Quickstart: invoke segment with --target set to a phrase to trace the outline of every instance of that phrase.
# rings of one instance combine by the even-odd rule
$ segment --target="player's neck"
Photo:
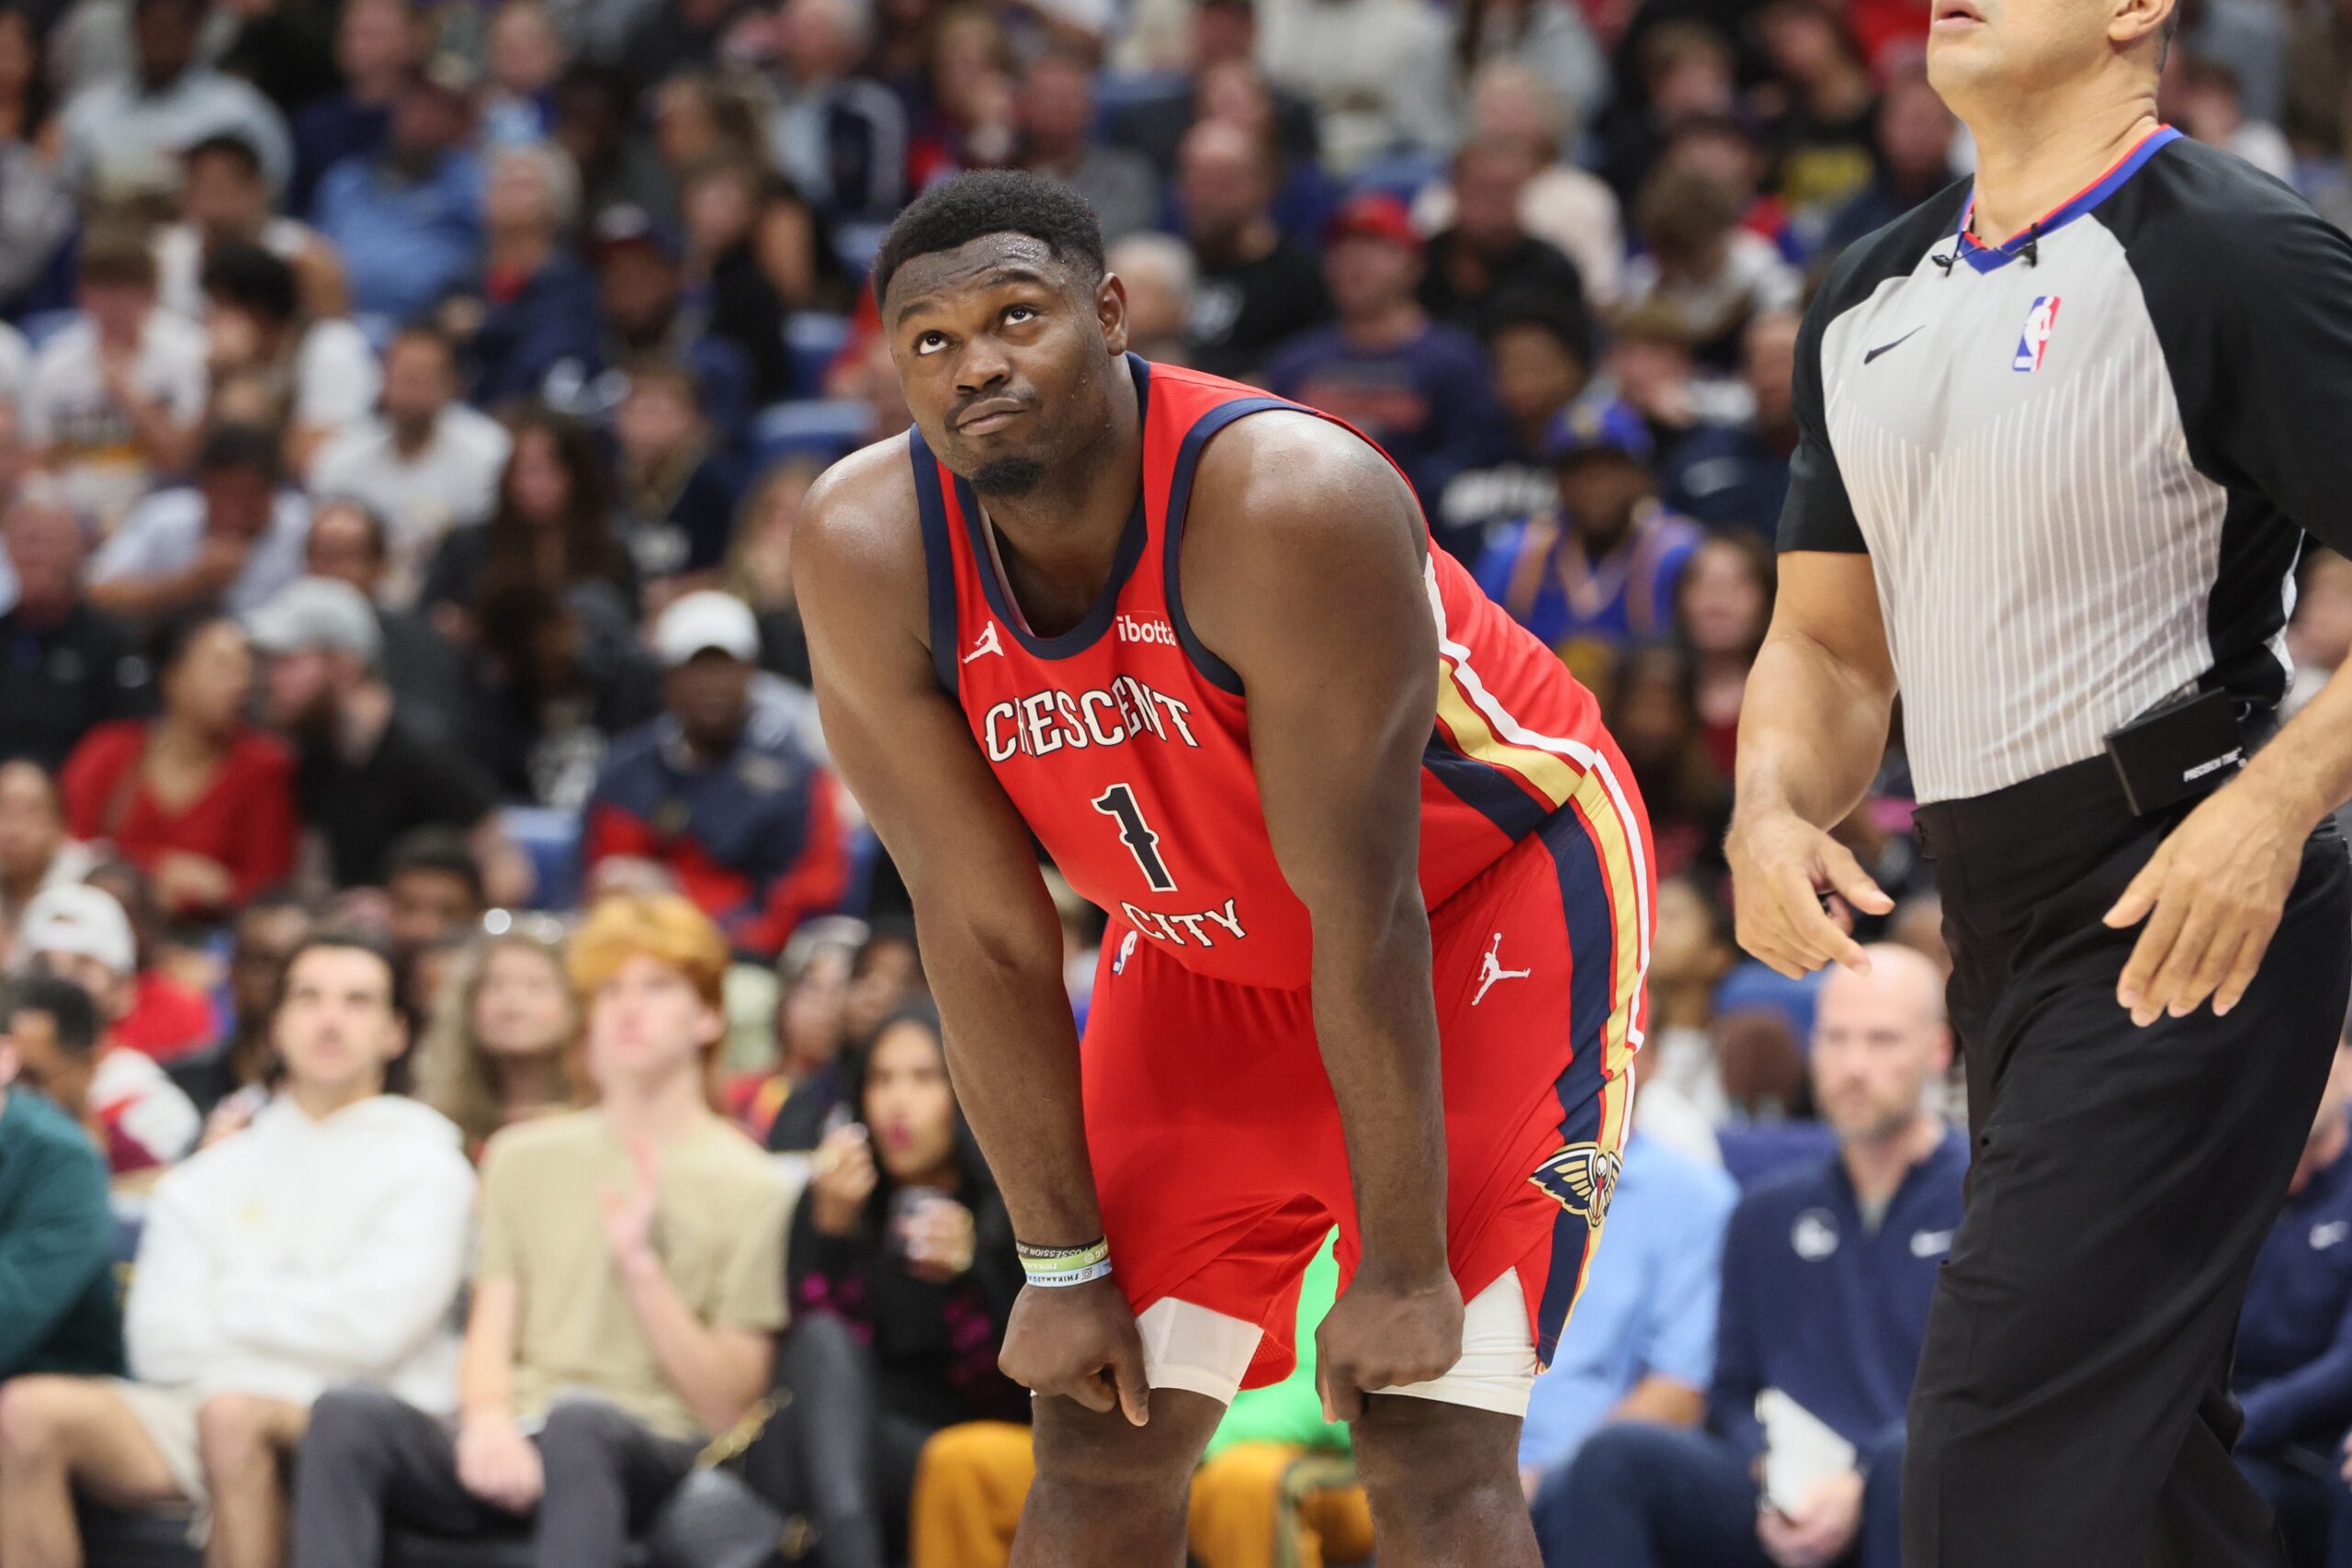
[[[1994,114],[1969,117],[1979,147],[1971,233],[1986,247],[2002,244],[2096,183],[2158,125],[2153,95],[2110,73],[2103,73],[2069,90],[2025,96]]]
[[[1009,583],[1024,601],[1034,594],[1053,605],[1072,599],[1091,604],[1107,578],[1142,485],[1142,429],[1132,381],[1121,365],[1113,382],[1105,434],[1085,457],[1046,475],[1032,489],[1019,495],[982,494],[980,499],[987,519],[999,536],[1003,566]]]

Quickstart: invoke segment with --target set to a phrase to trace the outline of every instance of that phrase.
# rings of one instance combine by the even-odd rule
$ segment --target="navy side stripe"
[[[1422,757],[1423,766],[1461,800],[1476,810],[1514,843],[1537,830],[1552,809],[1532,795],[1500,770],[1457,751],[1434,728]]]
[[[1244,690],[1240,676],[1197,638],[1182,609],[1180,577],[1180,544],[1197,461],[1208,439],[1236,420],[1252,413],[1278,409],[1312,412],[1279,397],[1238,399],[1212,408],[1186,432],[1177,456],[1169,494],[1162,546],[1165,601],[1179,646],[1206,680],[1230,693],[1240,695]]]
[[[952,547],[939,478],[939,466],[918,427],[909,426],[909,448],[914,474],[925,559],[931,650],[934,672],[941,688],[952,698],[958,694],[957,652],[961,646]]]

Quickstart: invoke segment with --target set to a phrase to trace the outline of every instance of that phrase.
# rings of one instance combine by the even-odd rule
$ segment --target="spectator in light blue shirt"
[[[1721,1170],[1701,1165],[1637,1131],[1628,1143],[1603,1238],[1550,1368],[1535,1383],[1521,1438],[1521,1465],[1531,1484],[1568,1462],[1593,1432],[1612,1421],[1641,1420],[1688,1427],[1701,1422],[1713,1365],[1724,1228],[1738,1195],[1736,1184]]]
[[[481,173],[468,147],[472,118],[464,85],[454,69],[440,62],[411,79],[395,102],[390,141],[380,155],[348,158],[331,168],[320,183],[312,215],[314,225],[334,243],[344,258],[354,310],[405,323],[422,315],[475,271],[481,242]]]

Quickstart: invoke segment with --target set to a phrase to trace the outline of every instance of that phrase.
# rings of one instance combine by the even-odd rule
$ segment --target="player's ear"
[[[2177,21],[2178,0],[2110,0],[2108,35],[2114,43],[2127,50],[2146,40],[2153,41],[2156,52],[2155,64],[2160,71]]]
[[[1103,333],[1108,352],[1116,356],[1127,352],[1127,302],[1124,283],[1116,275],[1106,272],[1096,290],[1095,301],[1098,319]]]

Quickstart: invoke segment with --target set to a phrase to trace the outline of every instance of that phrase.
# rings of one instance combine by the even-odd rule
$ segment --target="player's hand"
[[[510,1513],[525,1514],[536,1507],[544,1491],[544,1471],[539,1451],[511,1417],[499,1415],[469,1415],[461,1426],[456,1450],[458,1475],[461,1484],[474,1495]]]
[[[1352,1421],[1363,1414],[1364,1393],[1430,1381],[1446,1373],[1461,1358],[1464,1304],[1455,1281],[1444,1271],[1427,1279],[1392,1284],[1361,1269],[1317,1330],[1317,1380],[1326,1421]]]
[[[2248,773],[2216,790],[2168,835],[2103,919],[2115,930],[2146,921],[2118,984],[2117,999],[2143,1027],[2164,1014],[2183,1017],[2211,998],[2216,1015],[2226,1014],[2244,997],[2282,916],[2311,824],[2300,820],[2301,812]]]
[[[1024,1287],[1009,1317],[999,1367],[1010,1378],[1041,1396],[1065,1397],[1102,1415],[1120,1410],[1134,1427],[1148,1423],[1149,1396],[1141,1342],[1129,1302],[1113,1277],[1080,1285],[1057,1288]]]
[[[1759,1545],[1778,1568],[1824,1568],[1846,1553],[1859,1529],[1864,1482],[1860,1472],[1849,1471],[1817,1482],[1801,1507],[1792,1517],[1769,1506],[1759,1512],[1758,1525]]]
[[[1784,809],[1759,813],[1735,822],[1724,846],[1732,874],[1737,942],[1743,949],[1781,975],[1794,979],[1836,961],[1857,972],[1868,972],[1870,961],[1849,930],[1823,907],[1822,894],[1831,894],[1863,912],[1881,916],[1893,910],[1893,899],[1874,883],[1851,852],[1823,829]]]

